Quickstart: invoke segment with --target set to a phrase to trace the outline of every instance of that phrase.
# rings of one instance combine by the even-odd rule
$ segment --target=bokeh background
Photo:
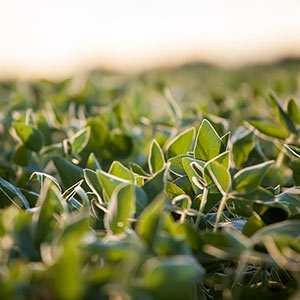
[[[132,0],[123,1],[113,0],[108,1],[92,0],[0,0],[0,78],[47,78],[52,79],[63,78],[77,72],[99,68],[125,72],[133,72],[194,62],[207,62],[228,67],[269,62],[288,57],[300,57],[300,2],[296,0],[279,1],[275,0],[257,0],[245,1],[231,0],[195,1],[191,0],[179,1],[166,0],[162,1],[154,0],[150,1]]]

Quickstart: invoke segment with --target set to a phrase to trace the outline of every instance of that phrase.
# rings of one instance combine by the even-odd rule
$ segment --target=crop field
[[[42,80],[30,82],[22,81],[0,81],[0,299],[38,300],[134,300],[287,299],[300,300],[300,101],[300,61],[287,61],[277,64],[228,70],[205,65],[193,65],[172,69],[165,69],[134,75],[126,75],[96,71],[57,82]]]

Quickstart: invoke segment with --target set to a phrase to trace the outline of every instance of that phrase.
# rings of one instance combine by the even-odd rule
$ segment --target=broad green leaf
[[[179,176],[185,176],[186,174],[186,172],[183,165],[182,159],[185,158],[191,158],[192,160],[192,157],[188,155],[180,155],[173,157],[168,160],[168,163],[170,163],[170,171],[176,175]]]
[[[30,180],[38,180],[41,188],[45,181],[45,180],[49,179],[50,180],[56,185],[60,192],[61,194],[61,188],[56,178],[46,173],[40,172],[35,172],[31,175]]]
[[[261,229],[253,236],[252,237],[253,241],[259,242],[260,241],[266,236],[281,234],[288,235],[295,238],[299,238],[300,234],[299,227],[300,229],[300,220],[288,220],[286,221],[277,223],[266,226]]]
[[[300,114],[298,105],[295,100],[295,99],[292,98],[288,101],[287,110],[288,115],[295,125],[296,124],[300,124]]]
[[[111,166],[109,170],[109,173],[120,178],[127,180],[133,183],[134,183],[135,179],[134,175],[132,172],[119,162],[118,161],[114,161]]]
[[[264,227],[266,225],[263,221],[259,215],[255,214],[249,218],[243,228],[242,233],[247,236],[249,237],[251,236],[260,229]]]
[[[153,247],[155,242],[160,225],[161,219],[165,204],[166,200],[165,195],[161,193],[148,205],[142,213],[137,223],[136,230],[139,235],[142,239],[146,241],[149,247]]]
[[[145,192],[150,202],[159,194],[165,189],[166,179],[167,174],[168,170],[168,167],[165,168],[151,178],[146,181],[142,188]]]
[[[131,184],[122,184],[117,187],[112,194],[111,199],[109,203],[108,210],[105,216],[104,223],[107,230],[114,234],[119,234],[123,232],[130,223],[128,218],[132,217],[135,210],[135,195],[134,186]]]
[[[57,156],[56,156],[52,159],[55,166],[63,184],[64,188],[66,189],[73,185],[77,182],[83,179],[83,170],[79,167],[61,157]]]
[[[200,160],[207,161],[208,161],[220,154],[222,147],[222,142],[219,136],[213,127],[210,123],[210,122],[205,119],[204,119],[199,129],[196,140],[194,152],[195,158]]]
[[[91,133],[90,127],[87,127],[82,129],[72,136],[69,140],[71,144],[73,153],[80,153],[86,146],[89,140],[90,136],[90,131]]]
[[[270,93],[269,98],[270,96],[270,101],[273,107],[274,111],[278,113],[279,119],[282,125],[291,132],[297,135],[298,133],[297,128],[296,130],[295,126],[287,114],[283,109],[277,97],[274,93]]]
[[[222,145],[221,152],[229,150],[228,149],[230,138],[230,132],[229,132],[227,133],[223,136],[221,137]]]
[[[102,189],[99,178],[97,172],[94,171],[89,169],[84,169],[84,178],[87,184],[92,191],[96,196],[100,204],[101,203],[102,203],[101,195],[102,193]]]
[[[205,166],[208,170],[210,175],[221,194],[225,194],[229,191],[231,184],[231,179],[229,171],[221,164],[219,162],[215,161],[211,161],[207,166]]]
[[[166,192],[169,198],[171,198],[171,199],[179,195],[184,195],[185,193],[182,189],[173,183],[169,181],[167,181],[166,186]]]
[[[144,177],[150,177],[151,175],[144,171],[142,167],[139,165],[135,163],[131,163],[130,166],[131,170],[136,174]]]
[[[36,152],[40,151],[40,150],[43,145],[43,137],[39,130],[35,129],[33,126],[25,124],[25,123],[16,122],[12,124],[17,134],[28,149]]]
[[[190,128],[178,135],[168,144],[167,151],[168,158],[169,158],[183,154],[187,154],[188,151],[190,151],[195,134],[195,128]]]
[[[24,167],[28,166],[29,163],[31,158],[31,152],[24,146],[25,145],[21,143],[19,144],[18,144],[12,157],[13,162],[19,165]]]
[[[24,195],[20,192],[21,191],[9,182],[0,177],[0,188],[6,197],[13,203],[17,206],[19,206],[19,204],[23,204],[26,209],[30,209],[29,204],[27,200]],[[16,201],[15,197],[21,201],[20,203]]]
[[[257,121],[247,121],[260,132],[268,136],[284,140],[288,137],[288,135],[287,131],[283,128],[279,126],[265,122]]]
[[[151,293],[153,299],[162,300],[170,299],[177,300],[185,299],[187,300],[191,300],[196,298],[194,287],[198,281],[204,278],[205,270],[191,255],[176,255],[171,257],[155,257],[148,260],[142,268],[142,280],[144,288]]]
[[[266,174],[269,168],[270,168],[274,161],[269,161],[249,167],[243,169],[234,175],[233,180],[233,190],[239,193],[248,193],[252,192],[257,189],[259,185],[262,181]]]
[[[156,140],[153,140],[151,145],[148,160],[149,169],[152,174],[154,174],[160,171],[164,168],[165,164],[164,156],[162,150]]]
[[[253,149],[255,145],[254,136],[253,132],[246,131],[241,135],[237,137],[237,138],[233,144],[232,149],[233,159],[236,166],[239,167],[247,160],[250,153]]]
[[[132,137],[126,134],[125,134],[118,129],[117,129],[110,132],[107,147],[107,151],[105,152],[106,156],[106,158],[110,160],[115,159],[124,159],[130,155],[133,149],[133,141]]]
[[[106,201],[109,202],[112,195],[117,186],[118,186],[123,183],[130,183],[129,181],[110,174],[100,170],[101,171],[97,171],[98,177],[100,180],[102,188],[104,189],[107,194],[108,198],[106,198]]]
[[[54,217],[55,214],[59,214],[67,210],[59,190],[56,185],[54,185],[50,179],[46,179],[46,186],[43,190],[43,193],[38,201],[40,209],[35,229],[35,242],[38,247],[42,242],[50,240],[53,238],[55,223],[57,222]]]
[[[210,163],[215,162],[219,163],[220,164],[227,170],[229,170],[230,162],[230,155],[229,151],[228,151],[221,153],[221,154],[209,161],[204,165],[204,170],[203,172],[205,181],[208,186],[216,183],[213,180],[207,167]]]
[[[196,185],[195,180],[200,180],[200,183],[202,178],[200,176],[195,170],[192,165],[193,163],[197,163],[200,167],[204,168],[205,163],[201,161],[195,159],[189,158],[185,157],[187,158],[183,158],[182,161],[184,168],[189,179],[195,194],[197,195],[198,194],[202,191],[201,190],[197,184]]]
[[[87,167],[86,165],[87,169],[89,169],[95,171],[100,170],[102,169],[99,162],[98,161],[94,153],[90,153],[89,158],[88,156]]]

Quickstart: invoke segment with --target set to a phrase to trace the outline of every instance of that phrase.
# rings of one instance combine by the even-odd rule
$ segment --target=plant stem
[[[216,219],[215,226],[213,231],[215,232],[217,229],[221,215],[224,209],[226,202],[227,198],[227,194],[224,193],[221,200],[218,210]]]
[[[198,228],[200,221],[201,216],[207,200],[208,192],[208,188],[205,186],[203,190],[202,198],[201,201],[197,217],[195,224],[195,227]]]

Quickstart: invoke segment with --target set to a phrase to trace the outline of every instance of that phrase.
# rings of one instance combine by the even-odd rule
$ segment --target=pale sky
[[[51,78],[67,76],[77,71],[95,67],[106,67],[121,71],[134,71],[164,65],[180,64],[185,61],[195,60],[215,63],[228,66],[272,60],[289,55],[300,56],[300,0],[222,0],[200,1],[186,0],[182,1],[170,0],[105,0],[0,0],[0,77],[10,76],[25,77],[47,77]]]

